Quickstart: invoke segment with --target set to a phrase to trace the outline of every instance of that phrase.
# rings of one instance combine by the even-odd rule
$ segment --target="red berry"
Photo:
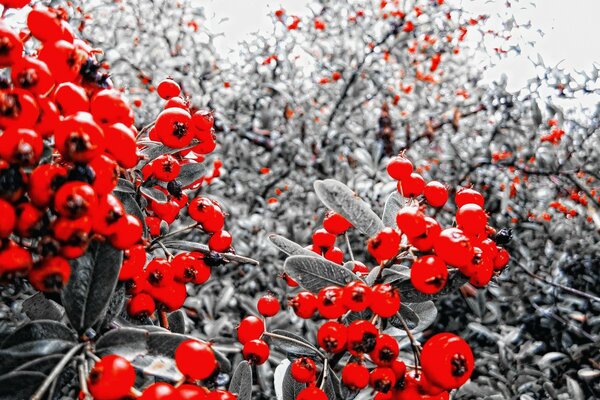
[[[223,390],[214,390],[208,394],[205,400],[237,400],[237,396],[227,391]]]
[[[152,163],[152,171],[155,177],[159,180],[164,182],[168,182],[176,179],[179,174],[181,167],[179,161],[169,154],[163,154],[155,159]]]
[[[96,193],[90,185],[80,182],[75,181],[64,184],[56,193],[54,201],[54,207],[58,214],[65,217],[74,219],[86,215],[90,214],[96,209],[97,203]]]
[[[363,311],[370,306],[371,302],[371,294],[372,290],[371,287],[360,281],[355,281],[348,284],[343,290],[343,302],[346,307],[352,311],[357,312]]]
[[[176,387],[175,389],[172,385],[162,382],[158,382],[151,385],[145,389],[140,397],[138,397],[138,400],[179,400]]]
[[[450,333],[440,333],[430,338],[425,344],[421,353],[421,361],[423,372],[431,383],[437,386],[448,390],[457,388],[464,384],[470,377],[473,371],[474,365],[473,355],[470,347],[462,338]]]
[[[23,44],[18,35],[5,24],[0,24],[0,50],[0,67],[9,67],[22,58],[23,48]]]
[[[208,389],[198,386],[190,384],[183,384],[177,388],[177,393],[179,397],[178,400],[207,400],[207,393]]]
[[[15,87],[19,87],[28,90],[37,95],[44,95],[48,93],[54,84],[54,80],[46,64],[42,61],[32,57],[24,57],[13,65],[11,72],[11,79]]]
[[[448,198],[448,190],[445,185],[437,181],[431,181],[425,185],[423,193],[429,205],[436,208],[441,207],[447,202]]]
[[[315,386],[310,386],[300,391],[300,392],[296,398],[296,400],[328,400],[327,396],[323,390]]]
[[[426,225],[425,215],[420,211],[418,207],[404,207],[397,213],[396,217],[396,221],[398,228],[410,238],[420,236],[426,233],[427,223]]]
[[[172,78],[168,78],[161,81],[157,86],[157,92],[159,96],[163,99],[167,100],[173,97],[179,96],[181,89],[178,83],[171,79]]]
[[[135,382],[136,375],[133,367],[127,359],[117,355],[108,355],[99,360],[94,366],[89,374],[88,387],[93,397],[98,400],[117,400],[129,395],[129,393]]]
[[[158,134],[160,141],[167,146],[172,148],[179,149],[188,146],[194,137],[194,132],[190,129],[191,117],[188,111],[178,108],[168,108],[160,113],[156,120],[155,129]]]
[[[12,241],[9,241],[0,252],[0,277],[7,276],[13,277],[14,275],[21,276],[26,274],[33,267],[33,260],[30,252]]]
[[[328,319],[336,319],[342,316],[347,310],[343,301],[343,289],[336,286],[330,286],[320,290],[318,297],[318,310],[322,317]]]
[[[115,232],[118,226],[117,222],[125,216],[125,211],[123,206],[119,199],[117,199],[113,194],[109,194],[98,199],[98,205],[92,219],[92,225],[94,232],[105,236],[109,236]]]
[[[264,322],[260,318],[253,316],[248,316],[241,321],[237,329],[237,334],[238,340],[242,345],[252,340],[259,339],[264,332],[265,328]]]
[[[228,231],[224,230],[219,230],[211,235],[209,239],[208,244],[210,250],[217,252],[225,252],[231,248],[232,240],[232,236]]]
[[[398,253],[400,244],[401,236],[397,231],[389,227],[386,227],[373,237],[368,240],[368,249],[370,254],[376,259],[378,263],[394,258]]]
[[[217,360],[213,351],[209,345],[193,339],[182,342],[178,347],[175,353],[175,360],[178,368],[185,376],[195,380],[203,380],[211,376],[218,366]]]
[[[154,312],[156,307],[154,299],[149,295],[145,293],[139,293],[129,299],[127,306],[127,310],[128,314],[132,317],[146,317],[151,316]]]
[[[318,229],[313,233],[312,237],[313,245],[317,247],[327,249],[334,246],[336,239],[336,235],[333,234],[324,229]]]
[[[425,181],[422,176],[416,173],[412,173],[410,176],[398,182],[397,189],[404,197],[416,197],[422,194],[425,187]]]
[[[413,170],[413,165],[411,161],[402,155],[398,155],[390,159],[388,163],[386,168],[389,176],[393,179],[399,181],[403,180],[409,177]]]
[[[90,102],[86,92],[82,87],[71,82],[64,82],[57,86],[53,93],[53,100],[63,116],[73,115],[79,112],[89,112]]]
[[[410,277],[411,282],[414,287],[421,292],[427,294],[434,294],[439,292],[445,287],[448,277],[448,270],[445,263],[438,257],[433,255],[427,255],[417,259],[411,266]]]
[[[165,287],[169,285],[173,282],[174,278],[174,272],[170,262],[165,259],[159,258],[155,258],[149,262],[144,271],[146,280],[151,286],[156,287]]]
[[[396,314],[400,308],[400,296],[398,290],[387,284],[378,284],[372,287],[373,290],[371,306],[371,310],[376,314],[384,318],[388,318]]]
[[[105,89],[96,93],[91,100],[90,107],[91,113],[94,117],[94,119],[102,124],[112,124],[121,123],[127,126],[132,126],[134,123],[134,116],[133,111],[126,100],[117,89]]]
[[[466,204],[474,204],[479,205],[482,209],[484,206],[484,199],[481,193],[469,188],[460,188],[457,192],[455,198],[455,203],[459,208]]]
[[[470,234],[479,234],[484,232],[487,224],[487,216],[484,210],[478,205],[469,203],[461,206],[457,212],[456,217],[457,224],[462,228],[465,233]]]
[[[323,255],[326,259],[340,265],[343,264],[344,257],[344,253],[343,252],[340,248],[336,247],[330,247]]]
[[[35,205],[41,208],[47,207],[54,196],[55,192],[66,179],[67,171],[64,167],[51,164],[45,164],[37,167],[33,170],[29,178],[29,185],[28,192],[31,202]]]
[[[469,239],[464,235],[463,231],[457,228],[447,228],[442,231],[435,242],[434,247],[435,252],[446,263],[456,267],[462,267],[467,265],[473,257],[473,247]]]
[[[280,306],[279,302],[277,298],[271,295],[267,295],[260,298],[257,303],[257,308],[260,314],[266,317],[271,317],[277,314],[280,310]]]
[[[351,390],[356,391],[365,388],[369,384],[369,380],[370,376],[369,371],[365,366],[356,362],[350,362],[343,368],[342,373],[342,383],[346,386]]]
[[[370,272],[369,268],[363,263],[357,260],[353,261],[353,271],[356,275],[360,277],[366,275]]]
[[[58,123],[54,131],[55,144],[56,148],[65,158],[76,162],[87,163],[99,155],[104,151],[106,143],[104,132],[94,120],[90,114],[86,112],[78,112],[63,119]]]
[[[269,356],[270,352],[269,347],[265,341],[259,339],[255,339],[245,343],[243,347],[242,352],[244,359],[248,361],[253,364],[258,365],[264,364],[267,360]]]
[[[28,278],[30,282],[37,290],[48,293],[49,292],[59,292],[68,282],[71,272],[71,266],[65,258],[58,256],[53,256],[44,259],[29,272]]]
[[[94,170],[95,177],[92,186],[97,194],[100,196],[106,195],[112,192],[117,185],[119,176],[117,163],[113,158],[105,154],[103,154],[93,159],[88,165]]]
[[[334,321],[330,321],[323,324],[319,329],[317,333],[317,341],[320,347],[330,353],[338,353],[344,350],[346,346],[347,336],[347,328],[342,324]]]
[[[399,354],[399,347],[398,343],[395,338],[389,335],[385,334],[380,334],[377,338],[375,347],[369,354],[372,361],[379,366],[391,367],[393,362],[395,361]]]
[[[508,264],[510,257],[509,253],[504,249],[503,248],[498,251],[498,252],[494,259],[494,269],[496,270],[500,270],[502,269]]]
[[[441,228],[438,222],[433,218],[429,217],[425,217],[425,221],[426,227],[425,233],[421,234],[420,236],[409,238],[411,244],[419,250],[419,251],[426,252],[431,250],[441,231]]]
[[[339,214],[335,213],[331,211],[328,211],[323,221],[323,228],[328,232],[335,235],[341,235],[345,233],[348,229],[352,227],[352,224]]]
[[[384,394],[389,392],[394,386],[396,382],[394,371],[390,368],[381,367],[377,367],[371,371],[370,376],[370,386],[375,390]]]
[[[459,267],[460,271],[466,276],[470,278],[470,283],[477,287],[483,287],[489,283],[494,273],[494,266],[492,258],[477,247],[473,247],[474,255],[469,264],[465,267]]]
[[[304,319],[308,319],[312,317],[318,306],[318,301],[317,296],[310,292],[306,291],[302,291],[297,294],[293,299],[289,300],[289,304],[293,309],[297,316]]]
[[[291,374],[293,378],[297,381],[301,383],[309,383],[313,382],[316,378],[317,368],[315,362],[311,358],[307,357],[299,357],[292,362],[291,367]]]
[[[12,233],[15,227],[17,222],[17,218],[15,208],[8,202],[0,199],[0,214],[2,217],[0,220],[0,238],[8,238]]]
[[[21,128],[15,125],[7,128],[0,137],[0,158],[1,158],[13,164],[21,166],[33,166],[37,164],[41,157],[43,149],[43,141],[41,135],[30,129]]]
[[[141,239],[143,231],[142,225],[138,218],[132,215],[128,214],[117,220],[115,232],[110,237],[110,242],[112,246],[118,249],[124,250],[131,247]]]
[[[362,320],[358,320],[353,322],[348,326],[347,331],[348,335],[347,340],[348,346],[347,344],[348,350],[353,356],[358,357],[365,353],[370,353],[375,347],[376,343],[376,339],[379,333],[377,328],[370,321]]]
[[[210,277],[211,273],[211,269],[204,261],[204,254],[197,252],[192,252],[188,253],[181,253],[174,257],[171,263],[175,280],[182,283],[186,283],[191,282],[198,285],[206,282]]]

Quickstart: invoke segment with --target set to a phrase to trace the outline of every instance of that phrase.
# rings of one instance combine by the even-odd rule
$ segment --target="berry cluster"
[[[138,242],[142,235],[142,224],[135,216],[127,214],[121,202],[112,193],[122,172],[138,163],[133,113],[126,100],[112,86],[107,74],[99,72],[101,67],[95,58],[96,50],[74,36],[61,10],[36,5],[27,16],[28,31],[15,32],[0,21],[0,67],[10,68],[10,80],[1,81],[0,98],[0,185],[0,208],[3,214],[0,230],[2,240],[0,252],[0,275],[4,280],[26,275],[34,287],[41,291],[57,291],[68,281],[71,270],[67,260],[77,258],[84,254],[92,241],[107,241],[117,249],[127,249]]]
[[[307,246],[306,248],[324,257],[329,260],[338,264],[342,264],[344,259],[344,253],[340,248],[335,246],[337,236],[343,235],[353,226],[344,217],[336,213],[329,211],[325,216],[323,222],[323,228],[316,230],[312,236],[312,245]]]
[[[184,375],[185,379],[175,386],[164,382],[157,382],[145,388],[141,393],[134,389],[136,375],[133,367],[127,359],[117,355],[108,355],[96,362],[88,377],[88,388],[95,400],[115,400],[133,397],[143,400],[176,399],[219,400],[234,400],[238,397],[225,390],[211,390],[204,386],[199,385],[198,382],[213,379],[219,372],[219,364],[210,344],[191,339],[183,342],[178,346],[175,355],[175,361],[178,369]]]

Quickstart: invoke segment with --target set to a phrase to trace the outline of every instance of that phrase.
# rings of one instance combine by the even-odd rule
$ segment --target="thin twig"
[[[355,261],[353,253],[349,239],[347,232],[345,232],[344,235],[347,248],[352,262],[354,262]]]
[[[322,389],[323,389],[328,375],[328,360],[326,357],[323,361],[323,372],[320,385],[319,388]]]
[[[69,362],[75,355],[79,351],[82,349],[85,344],[82,343],[75,346],[65,354],[58,364],[54,368],[46,378],[31,398],[31,400],[41,400],[48,389],[55,379],[56,380],[62,371]]]
[[[409,339],[412,348],[415,366],[415,369],[418,373],[418,367],[420,363],[419,361],[420,355],[419,345],[417,343],[415,339],[406,322],[399,312],[397,312],[396,316],[400,321]]]

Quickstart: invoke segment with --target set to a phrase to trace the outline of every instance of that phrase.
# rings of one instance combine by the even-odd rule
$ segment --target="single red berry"
[[[82,163],[87,163],[99,155],[104,151],[106,143],[104,132],[94,120],[90,114],[86,112],[78,112],[60,120],[54,130],[55,146],[59,153],[69,160]]]
[[[385,334],[380,334],[377,338],[375,347],[369,354],[372,361],[379,366],[391,367],[393,362],[395,361],[399,354],[399,347],[398,343],[395,338],[389,335]]]
[[[117,89],[105,89],[98,92],[92,97],[90,105],[90,111],[96,121],[100,122],[102,124],[112,124],[121,123],[127,126],[132,126],[134,123],[134,115],[132,110],[124,96]]]
[[[142,394],[137,400],[179,400],[177,394],[177,389],[171,385],[167,383],[163,382],[157,382],[145,388]]]
[[[425,344],[421,353],[421,361],[423,372],[431,383],[437,386],[448,390],[457,388],[463,385],[470,377],[473,371],[474,365],[474,360],[472,351],[469,345],[460,337],[450,333],[440,333],[430,338]]]
[[[310,386],[300,391],[295,400],[328,400],[327,396],[323,390],[315,386]]]
[[[33,57],[24,57],[13,65],[11,72],[11,80],[15,87],[19,87],[28,90],[37,95],[43,96],[48,93],[54,84],[54,80],[47,66],[44,62]]]
[[[350,362],[343,368],[342,373],[342,383],[351,390],[356,391],[364,388],[369,384],[369,380],[370,376],[369,371],[365,366],[356,362]]]
[[[368,267],[363,263],[359,261],[354,260],[353,263],[353,271],[357,276],[361,277],[368,274],[370,271]]]
[[[197,252],[191,252],[187,253],[181,253],[174,257],[171,263],[175,280],[182,283],[186,283],[191,282],[197,285],[204,283],[210,278],[211,273],[211,269],[204,261],[204,254]]]
[[[393,179],[399,181],[403,180],[409,177],[413,170],[413,165],[411,161],[402,155],[398,155],[390,159],[388,163],[386,168],[389,176]]]
[[[164,182],[168,182],[174,180],[178,177],[181,167],[179,162],[176,158],[169,154],[163,154],[155,159],[152,163],[152,171],[155,177],[159,180]]]
[[[344,289],[336,286],[330,286],[320,290],[318,297],[318,310],[322,317],[328,319],[336,319],[342,316],[347,310],[344,304],[343,297]]]
[[[484,232],[487,224],[487,216],[485,211],[478,205],[469,203],[461,206],[457,212],[456,217],[457,224],[462,228],[465,233],[470,234],[479,234]]]
[[[398,182],[397,187],[398,192],[404,197],[416,197],[422,194],[425,187],[425,180],[420,174],[416,173],[412,173],[410,176]]]
[[[261,365],[265,363],[269,357],[270,351],[269,347],[265,341],[259,339],[255,339],[245,343],[243,347],[242,352],[244,359],[255,365]]]
[[[53,256],[45,258],[29,272],[28,278],[33,287],[40,291],[47,293],[52,292],[59,292],[68,282],[71,272],[71,266],[65,258],[58,256]]]
[[[116,221],[116,228],[114,233],[110,237],[110,242],[112,246],[118,249],[124,250],[131,247],[141,239],[143,231],[142,225],[138,218],[132,215],[128,214]]]
[[[237,329],[237,334],[238,340],[242,345],[252,340],[259,339],[264,332],[265,328],[264,322],[260,318],[253,316],[249,316],[242,319]]]
[[[443,184],[437,181],[431,181],[425,185],[423,193],[429,205],[438,208],[443,206],[447,202],[448,198],[448,191],[447,187]]]
[[[366,284],[361,281],[355,281],[348,284],[343,290],[343,301],[345,306],[352,311],[357,312],[363,311],[370,306],[371,302],[371,295],[372,289]]]
[[[275,296],[271,295],[265,295],[260,298],[257,303],[257,308],[260,314],[266,317],[271,317],[277,314],[280,310],[280,304],[278,300]]]
[[[370,386],[375,390],[382,393],[387,393],[395,386],[396,380],[394,372],[391,368],[381,367],[377,367],[371,371],[370,376]]]
[[[307,357],[299,357],[292,362],[291,367],[291,374],[294,379],[298,382],[303,383],[309,383],[313,382],[316,378],[317,368],[315,362],[311,358]]]
[[[348,229],[352,227],[352,224],[339,214],[335,213],[331,211],[328,211],[323,221],[323,228],[328,232],[335,235],[341,235],[345,233]]]
[[[448,270],[446,264],[438,257],[434,255],[427,255],[417,259],[411,266],[410,279],[413,286],[419,291],[426,294],[434,294],[439,292],[445,287],[448,277]]]
[[[149,295],[145,293],[140,293],[130,298],[127,304],[127,311],[130,316],[135,318],[140,317],[144,318],[152,315],[156,308],[155,302],[153,298]]]
[[[297,281],[296,281],[286,273],[285,272],[280,275],[280,276],[285,282],[287,286],[292,287],[298,287],[299,285]]]
[[[12,241],[9,241],[0,252],[0,277],[8,276],[11,277],[24,275],[29,271],[30,271],[33,265],[33,260],[30,252]]]
[[[336,247],[330,247],[323,255],[326,259],[340,265],[343,264],[344,258],[344,254],[342,250],[340,248]]]
[[[378,284],[373,286],[371,306],[371,310],[376,314],[384,318],[388,318],[396,314],[400,308],[400,295],[397,289],[386,283],[387,284]]]
[[[79,112],[89,112],[90,105],[90,101],[84,88],[71,82],[66,82],[59,84],[53,92],[53,99],[60,111],[62,116],[66,116],[73,115]]]
[[[155,258],[150,261],[146,267],[144,271],[146,280],[151,286],[156,287],[165,287],[169,285],[173,282],[174,278],[174,272],[171,263],[165,259],[159,258]]]
[[[186,285],[173,280],[169,285],[162,287],[157,287],[149,285],[146,286],[148,292],[163,309],[169,312],[172,312],[182,307],[187,297]]]
[[[17,222],[17,218],[15,208],[8,202],[0,199],[0,214],[2,217],[0,220],[0,238],[8,238],[12,234]]]
[[[66,183],[60,187],[56,193],[54,201],[54,207],[59,215],[69,218],[78,218],[85,215],[90,214],[96,209],[97,203],[96,193],[90,185],[80,182],[75,181]]]
[[[211,376],[217,368],[218,364],[217,360],[213,351],[208,344],[195,340],[191,339],[183,342],[178,346],[175,355],[175,361],[180,372],[186,376],[194,380],[203,380]]]
[[[352,322],[347,329],[347,343],[348,350],[353,356],[358,357],[365,353],[370,353],[375,347],[377,337],[379,333],[378,329],[370,321],[362,320],[358,320]]]
[[[459,267],[459,270],[466,276],[470,278],[470,283],[477,287],[485,287],[490,281],[494,272],[494,265],[493,260],[489,255],[485,253],[478,247],[473,248],[474,255],[470,263],[463,267]]]
[[[98,200],[98,205],[92,219],[92,228],[94,232],[104,236],[109,236],[116,232],[118,226],[117,222],[125,216],[125,211],[121,201],[112,194],[100,197]]]
[[[339,353],[345,349],[347,340],[347,329],[345,325],[334,321],[330,321],[324,323],[319,329],[317,333],[317,341],[320,347],[330,353]]]
[[[129,393],[135,382],[136,375],[133,367],[128,360],[120,356],[111,354],[101,358],[94,366],[89,374],[88,383],[89,390],[93,397],[98,400],[117,400],[129,395]]]
[[[445,228],[440,234],[435,242],[434,247],[435,252],[446,263],[456,267],[462,267],[467,265],[473,258],[473,247],[470,241],[463,231],[457,228]]]
[[[119,164],[122,168],[132,168],[137,165],[139,158],[137,152],[137,147],[135,134],[131,128],[121,123],[116,123],[109,125],[103,125],[102,129],[104,133],[105,137],[110,137],[110,140],[106,141],[106,150]],[[149,169],[151,164],[146,164]]]
[[[396,214],[396,221],[398,228],[410,238],[420,236],[426,233],[427,223],[426,225],[425,215],[420,211],[418,207],[404,207]]]
[[[19,61],[23,55],[23,44],[18,35],[5,24],[0,25],[0,67],[8,67]]]
[[[12,164],[26,167],[36,165],[39,161],[42,155],[43,147],[43,141],[42,136],[32,129],[21,128],[15,125],[7,128],[0,137],[0,158],[4,159]]]
[[[207,394],[206,399],[204,400],[237,400],[237,396],[227,391],[223,390],[214,390]]]
[[[502,248],[500,249],[499,249],[497,254],[494,259],[494,269],[497,270],[502,270],[508,263],[510,259],[510,256],[507,250],[506,250]]]
[[[177,392],[178,398],[177,400],[207,400],[207,394],[208,390],[204,387],[194,385],[190,384],[183,384],[177,388]]]
[[[468,188],[461,188],[457,190],[455,198],[455,203],[459,208],[466,204],[474,204],[479,205],[482,209],[484,206],[484,197],[478,192],[472,189]]]
[[[145,222],[148,229],[149,234],[154,237],[159,236],[160,236],[161,232],[161,222],[163,221],[161,218],[153,216],[148,216],[145,218]]]
[[[103,154],[93,159],[88,165],[94,170],[95,177],[92,186],[97,194],[100,196],[110,194],[117,185],[119,176],[117,163],[110,155]]]
[[[313,245],[319,248],[328,249],[334,246],[336,239],[336,235],[333,234],[324,229],[318,229],[313,233],[312,237]]]
[[[398,253],[401,239],[401,235],[395,230],[389,227],[386,227],[373,237],[368,240],[368,252],[376,259],[378,263],[394,258]]]
[[[160,97],[165,100],[168,100],[173,97],[179,96],[181,89],[178,83],[174,81],[174,80],[170,78],[166,78],[160,82],[157,86],[157,92]]]
[[[318,300],[317,296],[310,292],[306,291],[302,291],[297,294],[293,299],[289,300],[289,304],[292,308],[298,317],[305,319],[311,318],[317,309],[318,305]]]
[[[167,146],[172,148],[179,149],[188,146],[194,138],[194,132],[190,129],[191,117],[188,111],[178,108],[168,108],[160,113],[156,120],[155,129],[158,134],[160,141]]]
[[[211,132],[213,128],[214,124],[214,116],[211,110],[197,110],[192,116],[192,124],[194,128],[196,133],[196,137],[200,140],[206,140],[206,134]]]
[[[217,252],[225,252],[231,248],[232,240],[232,236],[228,231],[224,230],[219,230],[211,235],[209,239],[208,244],[210,250]]]
[[[29,185],[28,192],[31,202],[35,205],[41,208],[47,207],[50,203],[55,194],[56,190],[66,181],[67,171],[64,167],[52,164],[43,164],[35,168],[29,177]]]
[[[426,216],[425,219],[426,229],[424,233],[416,237],[409,238],[412,245],[422,252],[426,252],[431,250],[441,231],[440,225],[434,218]]]

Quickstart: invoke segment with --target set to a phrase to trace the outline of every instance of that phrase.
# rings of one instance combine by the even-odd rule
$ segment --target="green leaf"
[[[278,249],[285,253],[289,255],[304,255],[316,257],[321,257],[310,250],[306,249],[300,245],[286,238],[276,234],[272,234],[267,237]]]
[[[353,281],[362,280],[352,272],[342,266],[325,259],[311,256],[301,255],[295,255],[287,258],[284,265],[285,272],[295,280],[304,288],[314,293],[318,293],[322,289],[328,286],[338,286],[342,287]]]
[[[251,400],[252,396],[252,369],[250,365],[245,360],[239,363],[234,372],[229,385],[229,391],[237,395],[237,400]]]

